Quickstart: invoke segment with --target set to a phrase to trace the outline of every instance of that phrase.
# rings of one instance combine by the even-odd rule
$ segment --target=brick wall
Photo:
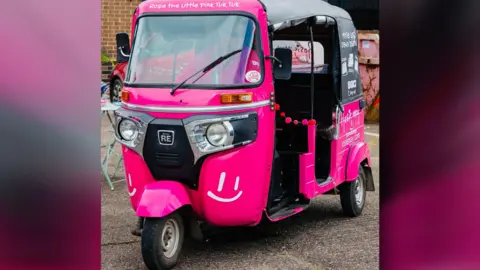
[[[110,57],[115,60],[116,54],[116,47],[115,34],[118,32],[126,32],[130,34],[131,30],[131,21],[133,13],[135,9],[142,0],[101,0],[101,7],[102,21],[101,25],[102,29],[102,38],[101,42],[102,50]]]
[[[108,62],[102,62],[101,67],[101,79],[103,82],[107,82],[109,81],[109,77],[113,69],[112,63]]]

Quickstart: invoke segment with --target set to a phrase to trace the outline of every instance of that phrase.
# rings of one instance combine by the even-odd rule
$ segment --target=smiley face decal
[[[207,194],[209,197],[219,202],[227,203],[235,201],[241,197],[243,191],[239,191],[234,197],[228,198],[219,197],[211,191],[208,191]],[[217,192],[222,192],[224,183],[225,181],[226,175],[225,171],[220,174],[219,182],[218,183]],[[238,175],[235,180],[234,191],[237,191],[239,186],[240,178]]]
[[[134,187],[133,187],[132,182],[131,176],[132,175],[128,174],[128,183],[131,188],[132,186],[133,188],[134,189],[132,191],[128,191],[128,193],[130,197],[134,196],[136,192],[136,188]]]

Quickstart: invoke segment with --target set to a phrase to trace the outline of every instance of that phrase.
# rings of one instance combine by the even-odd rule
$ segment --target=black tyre
[[[366,176],[363,167],[359,165],[359,172],[358,176],[356,180],[350,182],[346,182],[339,186],[340,196],[342,208],[345,215],[352,217],[356,217],[362,214],[365,205],[366,195]]]
[[[141,244],[142,256],[145,264],[149,270],[166,270],[171,269],[176,266],[182,247],[184,240],[184,225],[183,218],[176,212],[164,218],[146,218],[143,228],[141,238]]]
[[[116,78],[113,82],[110,89],[109,94],[110,92],[110,101],[113,102],[120,102],[121,100],[120,93],[123,87],[123,82],[118,78]]]

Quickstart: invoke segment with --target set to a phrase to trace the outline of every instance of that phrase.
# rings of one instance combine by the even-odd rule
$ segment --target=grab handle
[[[366,106],[366,103],[364,99],[361,99],[359,102],[359,106],[362,111]]]

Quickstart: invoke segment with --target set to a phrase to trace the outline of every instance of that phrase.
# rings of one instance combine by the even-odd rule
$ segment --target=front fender
[[[116,77],[120,78],[120,80],[124,81],[126,70],[127,64],[128,62],[124,63],[118,63],[113,69],[111,73],[109,78],[110,80],[110,84],[113,83],[113,79]]]
[[[156,217],[158,218],[167,216],[178,209],[186,205],[191,205],[190,197],[185,186],[179,182],[171,181],[159,181],[145,186],[145,189],[139,201],[136,212],[137,216],[144,217]]]
[[[110,75],[109,79],[110,83],[110,86],[114,86],[111,84],[113,84],[113,80],[117,77],[121,79],[123,82],[123,78],[121,73],[117,70],[113,70],[111,74]]]
[[[351,181],[355,180],[358,176],[359,167],[362,162],[367,158],[367,164],[370,165],[370,154],[368,146],[365,142],[359,142],[352,145],[349,150],[347,160],[345,176],[345,181]]]

